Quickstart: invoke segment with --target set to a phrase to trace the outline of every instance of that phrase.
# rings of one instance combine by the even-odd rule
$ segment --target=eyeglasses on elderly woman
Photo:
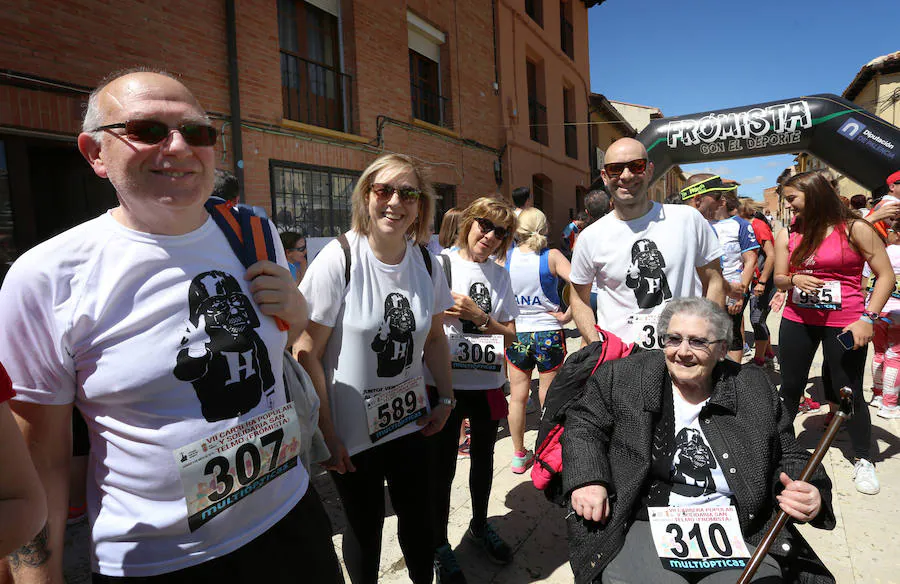
[[[707,352],[711,351],[711,346],[717,343],[726,341],[723,339],[716,339],[712,340],[701,337],[683,337],[682,335],[673,333],[666,333],[659,336],[664,348],[680,348],[684,341],[688,341],[688,346],[693,350],[699,350]]]

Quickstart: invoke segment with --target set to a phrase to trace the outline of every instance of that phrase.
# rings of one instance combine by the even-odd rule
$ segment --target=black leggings
[[[750,300],[750,322],[754,332],[754,337],[755,341],[762,341],[769,340],[770,335],[766,320],[770,310],[769,305],[774,294],[774,286],[773,281],[769,281],[765,286],[763,294],[759,296],[751,295]]]
[[[743,315],[748,302],[748,297],[745,293],[742,304],[741,309],[737,314],[731,315],[732,323],[732,328],[733,338],[728,349],[730,351],[743,350]]]
[[[856,457],[871,460],[871,419],[862,389],[868,346],[855,350],[845,350],[836,338],[843,330],[838,327],[807,325],[782,318],[779,337],[779,347],[782,382],[781,394],[792,420],[796,416],[801,397],[808,381],[810,368],[817,348],[821,344],[828,375],[822,376],[827,400],[838,402],[838,390],[846,386],[852,388],[854,415],[846,422]]]
[[[491,420],[490,407],[486,398],[487,391],[475,390],[454,390],[458,402],[443,429],[431,439],[433,468],[435,537],[434,544],[435,549],[448,543],[448,523],[452,485],[456,469],[460,426],[464,418],[470,419],[470,466],[469,486],[472,503],[472,525],[477,529],[485,524],[493,476],[493,458],[499,420]]]
[[[342,474],[331,472],[345,511],[348,523],[343,539],[342,550],[347,571],[353,584],[375,584],[378,580],[383,527],[385,511],[384,483],[386,479],[391,502],[398,520],[398,537],[411,581],[416,584],[431,584],[433,577],[433,533],[430,518],[424,511],[432,507],[428,471],[422,469],[428,459],[428,451],[425,438],[417,432],[366,450],[350,458],[357,471]]]

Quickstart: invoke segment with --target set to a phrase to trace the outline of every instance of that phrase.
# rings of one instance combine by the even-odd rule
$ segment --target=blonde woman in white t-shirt
[[[565,336],[561,326],[570,319],[566,313],[560,312],[560,301],[557,290],[558,277],[568,281],[571,264],[559,250],[548,249],[547,235],[548,229],[546,217],[538,208],[528,208],[519,215],[516,236],[517,246],[507,254],[506,263],[519,311],[516,323],[517,340],[506,351],[510,383],[509,426],[514,448],[511,471],[521,475],[534,463],[533,451],[525,449],[524,442],[526,403],[530,392],[532,372],[536,366],[539,373],[539,398],[542,408],[547,391],[566,355]]]
[[[310,264],[300,287],[309,299],[310,324],[298,342],[299,359],[310,375],[321,400],[319,424],[332,455],[322,466],[331,471],[349,523],[343,537],[343,556],[351,581],[356,584],[377,582],[385,507],[383,489],[385,479],[398,520],[398,536],[411,582],[427,584],[433,580],[433,524],[425,510],[432,508],[426,436],[442,430],[454,405],[447,340],[442,327],[443,311],[454,304],[438,261],[421,245],[427,242],[427,227],[434,208],[432,187],[421,166],[407,156],[392,154],[379,157],[362,173],[352,195],[352,229],[337,241],[329,243]],[[433,374],[438,398],[433,408],[426,394],[422,358]]]
[[[504,347],[516,339],[514,320],[518,313],[508,274],[491,256],[503,257],[511,243],[516,221],[512,206],[498,198],[482,197],[473,202],[462,214],[455,247],[441,254],[442,266],[449,269],[454,306],[445,312],[444,329],[450,343],[454,394],[458,402],[444,430],[435,437],[432,474],[437,488],[434,505],[436,513],[435,570],[441,583],[465,581],[447,538],[451,488],[456,468],[459,424],[464,417],[470,420],[470,471],[469,484],[473,516],[466,536],[482,547],[493,562],[509,563],[512,551],[487,521],[487,509],[493,474],[493,452],[500,420],[507,416],[508,408],[503,389],[506,380],[504,370]]]

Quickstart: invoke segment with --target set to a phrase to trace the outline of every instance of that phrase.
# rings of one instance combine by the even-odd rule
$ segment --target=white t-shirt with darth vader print
[[[420,248],[409,241],[403,259],[396,265],[385,264],[376,258],[366,238],[351,231],[347,235],[351,256],[350,283],[346,286],[344,253],[337,240],[327,244],[309,267],[300,287],[309,305],[311,321],[333,328],[322,357],[333,423],[350,456],[419,430],[416,420],[431,411],[427,400],[419,401],[424,395],[423,348],[430,329],[432,316],[452,306],[453,302],[439,263],[429,255],[433,265],[430,277]]]
[[[450,345],[453,388],[459,390],[473,390],[494,389],[503,386],[506,380],[505,369],[505,347],[502,335],[489,335],[478,330],[476,324],[466,320],[444,316],[444,329]],[[496,321],[501,322],[513,321],[519,313],[509,274],[504,267],[489,259],[484,262],[467,261],[460,257],[458,249],[444,251],[439,258],[442,262],[450,261],[451,270],[451,287],[453,292],[468,296]],[[426,366],[426,379],[429,384],[435,384]]]
[[[706,506],[729,505],[734,494],[712,450],[699,422],[700,413],[709,400],[694,404],[687,402],[673,387],[674,421],[674,452],[670,478],[671,490],[669,496],[669,506],[686,506],[691,505]]]
[[[179,236],[152,235],[127,229],[106,213],[27,251],[12,267],[0,292],[0,359],[12,377],[19,400],[41,405],[77,405],[88,425],[91,447],[87,494],[94,571],[111,576],[144,577],[173,572],[234,551],[266,531],[290,511],[306,492],[309,476],[297,461],[299,428],[293,423],[282,377],[282,354],[287,338],[272,318],[261,314],[252,299],[244,268],[211,218],[193,232]],[[280,243],[276,238],[278,263],[287,265]]]
[[[682,205],[663,205],[653,201],[650,211],[642,217],[628,221],[621,220],[613,213],[609,213],[585,229],[580,236],[572,258],[571,282],[582,285],[596,282],[599,290],[597,300],[597,322],[600,327],[617,335],[627,342],[633,341],[646,348],[659,347],[653,340],[659,331],[643,334],[643,328],[652,329],[653,319],[662,311],[666,303],[675,298],[702,295],[702,286],[696,269],[722,257],[722,249],[713,229],[695,208]]]

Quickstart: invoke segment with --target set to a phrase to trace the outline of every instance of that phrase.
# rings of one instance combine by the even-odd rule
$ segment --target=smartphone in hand
[[[852,350],[854,346],[854,339],[852,331],[848,330],[837,335],[837,339],[845,350]]]

